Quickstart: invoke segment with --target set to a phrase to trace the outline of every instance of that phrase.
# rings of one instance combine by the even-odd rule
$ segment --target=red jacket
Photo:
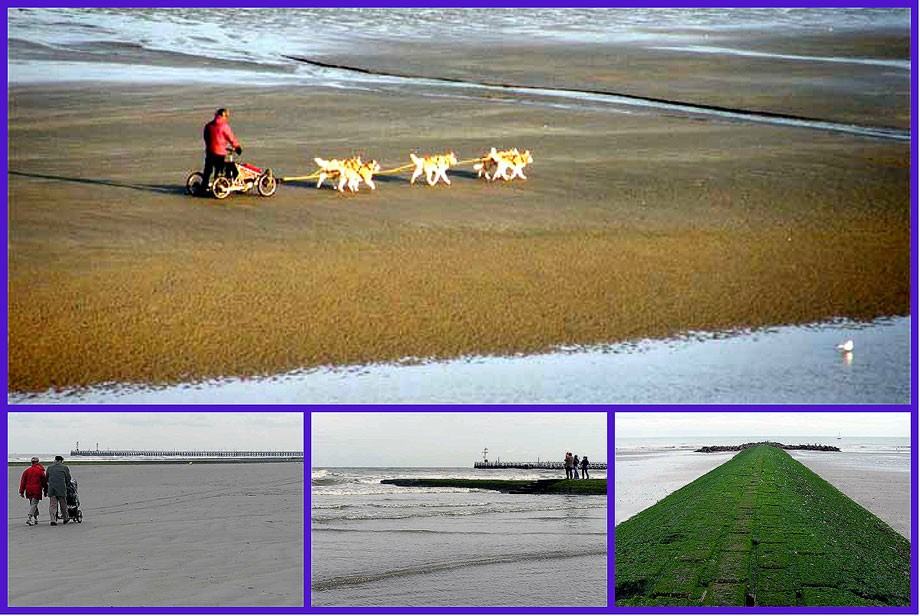
[[[235,148],[240,146],[227,120],[222,116],[216,116],[213,120],[205,125],[203,135],[207,152],[221,156],[226,155],[228,143]]]
[[[41,499],[43,491],[47,487],[47,482],[44,467],[40,464],[36,464],[25,470],[22,475],[19,492],[21,494],[25,493],[26,498],[34,498]]]

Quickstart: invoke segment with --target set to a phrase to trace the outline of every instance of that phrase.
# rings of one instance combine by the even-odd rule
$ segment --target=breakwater
[[[81,450],[77,449],[70,452],[71,457],[152,458],[246,458],[254,459],[259,458],[270,458],[303,459],[303,451],[273,451],[237,450],[230,451],[212,450],[120,450]]]
[[[759,446],[744,450],[730,460],[615,527],[616,606],[751,606],[910,606],[910,542],[785,452],[775,447]]]
[[[422,479],[389,479],[381,480],[380,484],[390,484],[405,487],[441,487],[466,488],[492,490],[515,494],[568,494],[607,495],[607,479],[567,480],[559,480],[555,479],[531,481],[525,480],[458,479],[420,478]]]
[[[835,452],[839,452],[840,448],[833,446],[815,444],[793,445],[787,445],[776,442],[765,441],[754,443],[748,443],[732,446],[704,446],[694,452],[711,453],[734,451],[740,451],[754,447],[764,445],[786,450],[828,451]]]
[[[536,462],[475,462],[473,466],[478,469],[535,469],[564,470],[564,462],[558,461],[540,461]],[[607,464],[602,462],[598,463],[589,462],[588,467],[589,470],[607,470]]]

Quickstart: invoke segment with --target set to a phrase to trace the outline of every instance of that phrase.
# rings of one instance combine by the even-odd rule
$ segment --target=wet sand
[[[269,375],[304,367],[428,357],[540,352],[564,344],[591,344],[704,330],[910,314],[910,145],[808,130],[641,113],[616,113],[597,105],[548,107],[483,93],[467,99],[422,97],[408,87],[363,91],[305,88],[114,87],[85,84],[72,86],[14,86],[9,89],[9,391],[26,391],[112,382],[168,383],[231,375]],[[200,129],[218,105],[230,107],[246,160],[285,175],[312,173],[312,157],[361,154],[393,167],[407,163],[410,150],[433,153],[451,149],[469,159],[493,146],[530,148],[536,157],[527,182],[485,184],[467,166],[451,171],[452,187],[408,186],[408,175],[381,177],[376,191],[344,196],[303,183],[282,185],[272,199],[233,194],[226,202],[184,196],[184,176],[201,165]],[[627,80],[648,95],[669,81],[630,78],[623,58],[607,71],[573,49],[516,49],[502,66],[507,81],[539,81],[535,66],[573,63],[563,85],[578,86],[589,71],[598,83]],[[745,83],[733,83],[728,101],[762,109],[776,106],[765,73],[754,72]],[[704,78],[720,67],[697,56],[658,67],[677,84]],[[877,125],[902,125],[904,96],[878,97]],[[834,119],[869,118],[859,86],[852,98],[836,97]],[[821,91],[806,87],[792,100],[802,110],[828,101]],[[734,68],[763,66],[764,60],[737,59]]]
[[[8,484],[13,487],[8,498],[8,605],[22,607],[128,606],[149,607],[260,607],[303,606],[304,552],[303,467],[301,463],[105,466],[70,466],[79,486],[84,522],[50,527],[47,497],[40,504],[40,526],[25,526],[29,503],[19,497],[16,488],[25,466],[8,468]],[[49,574],[55,582],[49,587]]]
[[[805,452],[789,451],[790,455],[862,506],[883,520],[904,537],[911,540],[911,486],[909,452],[892,456],[900,461],[896,466],[879,463],[879,455],[845,452],[823,456],[818,452]]]
[[[685,450],[668,452],[616,452],[615,461],[615,526],[656,503],[670,494],[721,465],[733,457],[738,452],[728,452],[712,454],[703,454]]]

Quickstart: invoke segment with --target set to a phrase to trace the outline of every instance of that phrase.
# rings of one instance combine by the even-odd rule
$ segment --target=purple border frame
[[[209,614],[266,613],[560,613],[563,608],[311,608],[305,597],[305,607],[298,608],[66,608],[67,612],[81,614],[99,613],[156,614],[191,613]],[[866,2],[855,5],[824,0],[786,3],[773,1],[754,3],[749,0],[734,2],[705,0],[701,3],[676,0],[643,1],[627,6],[649,6],[666,8],[694,8],[707,7],[730,8],[748,5],[760,7],[813,7],[846,8],[871,7],[911,9],[911,66],[917,65],[917,3],[904,0],[889,2]],[[720,613],[753,612],[768,613],[918,613],[917,488],[916,473],[912,472],[912,591],[911,608],[719,608]],[[911,162],[912,306],[917,307],[917,196],[918,192],[916,136],[918,124],[916,96],[911,96]],[[918,394],[916,364],[918,346],[916,313],[911,310],[912,344],[911,405],[911,457],[913,471],[917,469]],[[606,608],[573,608],[573,613],[625,613],[648,612],[677,613],[704,613],[698,608],[616,608],[610,605]],[[549,406],[532,409],[496,406],[469,407],[443,406],[406,408],[402,410],[461,412],[465,410],[550,411],[570,408]],[[608,460],[614,438],[614,408],[607,406],[580,407],[580,410],[608,411]],[[12,608],[0,606],[0,614],[63,613],[64,608]],[[153,407],[125,406],[100,407],[89,405],[79,409],[84,412],[151,411]],[[66,2],[55,6],[107,7],[133,5],[124,1],[108,2],[91,0],[75,5]],[[359,407],[337,406],[309,408],[339,412],[352,410],[375,411],[398,410],[392,407]],[[209,412],[229,410],[177,404],[162,410],[173,412]],[[331,4],[343,7],[388,6],[392,2],[341,0]],[[530,3],[508,2],[501,6],[525,8],[559,6],[558,2],[539,1]],[[292,407],[305,412],[304,456],[310,456],[309,429],[309,410],[305,407]],[[681,411],[692,412],[727,410],[733,407],[715,406],[703,407],[679,407]],[[616,3],[581,1],[567,4],[571,7],[606,7]],[[21,412],[67,412],[58,407],[36,406]],[[412,0],[398,4],[404,7],[435,7],[440,5]],[[860,411],[900,411],[906,407],[860,407]],[[247,6],[297,6],[288,0],[275,3],[255,2]],[[660,411],[669,407],[629,407],[629,412]],[[178,7],[184,4],[153,2],[144,7]],[[615,549],[615,534],[610,533],[611,522],[608,515],[608,545]],[[193,3],[198,6],[227,6],[210,0]],[[613,576],[608,573],[608,604],[613,593]],[[2,294],[7,300],[8,274],[5,270]],[[309,587],[309,566],[306,566],[304,583],[305,596]],[[305,489],[304,510],[309,512],[310,492]],[[917,93],[917,74],[912,71],[912,93]],[[475,0],[464,6],[493,6],[480,0]],[[277,407],[253,407],[248,410],[280,411]],[[8,363],[2,365],[3,379],[8,382]],[[42,6],[32,0],[15,6]],[[3,569],[7,569],[8,553],[5,545]],[[8,114],[9,94],[7,90],[4,117]],[[309,545],[309,534],[305,523],[305,545]],[[608,500],[614,489],[608,481]],[[5,155],[7,149],[7,140],[0,145]],[[3,441],[3,453],[7,455],[7,440]],[[3,221],[3,227],[8,233],[8,218]],[[812,407],[797,407],[803,410],[820,410]],[[614,565],[608,561],[608,569],[612,574]],[[4,588],[8,587],[8,578],[4,575]],[[796,407],[781,407],[788,412]],[[3,187],[8,184],[4,174]]]

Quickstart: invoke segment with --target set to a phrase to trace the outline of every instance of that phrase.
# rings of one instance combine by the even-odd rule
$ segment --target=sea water
[[[210,9],[206,8],[168,9],[70,9],[10,8],[8,12],[8,83],[22,83],[100,79],[105,81],[199,83],[208,78],[219,84],[248,75],[248,85],[271,85],[294,78],[307,85],[328,74],[292,60],[290,56],[322,57],[334,52],[365,52],[383,42],[503,43],[525,39],[530,44],[553,43],[576,44],[584,43],[627,44],[651,48],[674,47],[686,52],[713,53],[710,36],[739,35],[730,53],[745,52],[744,43],[754,35],[774,31],[789,35],[891,29],[910,30],[910,9],[621,9],[598,8],[558,9],[353,9]],[[796,61],[814,61],[810,56],[775,53],[775,57]],[[756,52],[773,57],[773,51],[760,49]],[[871,63],[874,58],[856,58]]]
[[[505,494],[477,489],[401,487],[379,483],[384,478],[462,478],[533,479],[559,477],[560,471],[497,469],[478,471],[462,468],[313,468],[311,482],[311,606],[426,606],[556,606],[607,606],[607,500],[605,496]],[[603,471],[592,472],[592,478],[607,477]]]
[[[402,404],[425,403],[456,404],[522,404],[545,403],[572,404],[646,403],[688,404],[909,404],[911,400],[911,322],[908,316],[865,323],[841,322],[714,334],[697,333],[666,340],[649,340],[604,346],[562,350],[540,355],[501,357],[468,357],[450,361],[368,365],[339,368],[319,368],[259,379],[234,378],[166,387],[119,385],[28,394],[7,393],[10,404],[78,403],[153,404],[196,403],[243,404],[301,403],[320,404]],[[853,353],[843,353],[834,347],[848,337],[856,341]]]

